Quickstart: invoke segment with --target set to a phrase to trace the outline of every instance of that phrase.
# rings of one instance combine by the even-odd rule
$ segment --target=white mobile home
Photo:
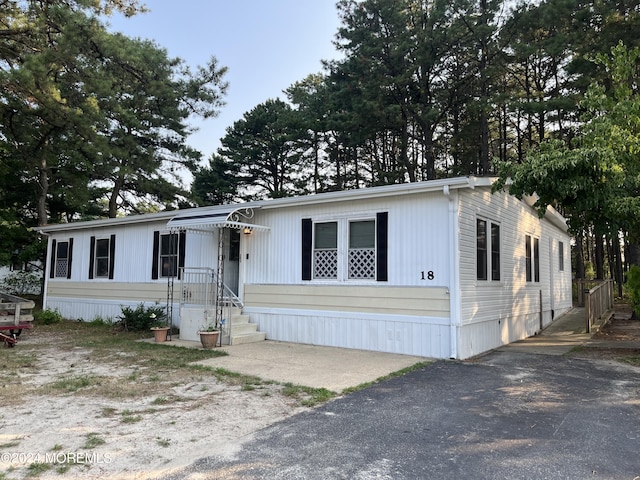
[[[519,200],[503,192],[491,193],[492,178],[466,177],[254,202],[40,227],[49,240],[44,304],[70,318],[116,317],[123,305],[168,303],[174,323],[188,339],[202,322],[188,275],[200,271],[224,281],[224,288],[216,282],[213,297],[235,297],[245,316],[272,340],[381,351],[437,358],[466,358],[532,335],[571,307],[570,241],[565,220],[550,207],[541,219],[532,207],[534,199]]]

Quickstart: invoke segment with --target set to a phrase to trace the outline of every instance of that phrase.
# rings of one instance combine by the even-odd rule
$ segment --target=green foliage
[[[167,322],[166,312],[164,307],[156,305],[147,308],[144,303],[140,303],[134,308],[127,306],[121,306],[121,315],[118,316],[119,324],[123,330],[130,331],[146,331],[153,327],[157,327],[166,326]]]
[[[301,153],[296,142],[301,135],[301,131],[298,127],[295,113],[290,106],[281,100],[267,100],[266,102],[255,107],[227,129],[227,134],[221,139],[222,147],[218,152],[233,165],[237,172],[237,182],[244,187],[249,187],[243,197],[249,199],[266,196],[272,198],[291,196],[296,192],[293,181],[302,170]],[[218,171],[222,168],[216,165]]]
[[[48,308],[44,310],[34,311],[33,315],[36,322],[41,323],[45,325],[50,325],[59,323],[64,319],[60,313],[57,309],[52,310],[48,309]]]
[[[121,211],[135,211],[138,200],[174,207],[185,193],[180,186],[178,174],[181,169],[193,167],[201,155],[185,143],[190,131],[187,121],[191,115],[210,117],[216,115],[226,88],[222,78],[225,72],[213,58],[204,66],[191,69],[181,59],[169,57],[166,50],[149,41],[130,38],[108,30],[105,19],[115,9],[128,16],[143,10],[136,0],[63,1],[31,2],[9,0],[0,4],[0,14],[3,19],[0,41],[0,203],[0,226],[5,219],[11,228],[46,224],[107,215],[113,217]]]
[[[550,140],[542,144],[539,150],[530,153],[526,161],[521,164],[505,163],[499,164],[500,179],[495,188],[507,188],[509,192],[519,197],[536,194],[539,198],[536,204],[539,214],[543,215],[548,205],[559,206],[570,219],[570,224],[574,232],[588,231],[592,227],[599,233],[623,230],[631,233],[632,241],[637,242],[640,238],[640,163],[637,156],[640,151],[640,91],[638,84],[640,69],[640,50],[627,48],[620,44],[612,48],[610,54],[596,56],[595,63],[603,66],[607,73],[605,81],[593,83],[589,88],[581,105],[585,113],[583,127],[571,144],[558,140]]]
[[[625,285],[625,290],[631,304],[633,310],[636,316],[640,317],[640,266],[634,265],[629,270],[627,274],[627,281]]]

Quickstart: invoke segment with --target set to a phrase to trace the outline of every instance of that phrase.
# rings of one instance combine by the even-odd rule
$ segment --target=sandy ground
[[[132,400],[113,399],[76,393],[23,397],[9,405],[3,405],[0,414],[0,480],[32,478],[117,479],[146,479],[168,474],[175,470],[189,465],[199,458],[216,455],[231,458],[259,429],[304,410],[293,399],[282,395],[276,385],[262,385],[254,390],[244,391],[238,386],[224,384],[205,372],[194,381],[170,383],[161,397],[157,394]],[[135,368],[116,368],[104,362],[94,363],[87,361],[91,352],[80,347],[67,352],[57,349],[55,343],[43,342],[37,338],[28,338],[28,343],[41,342],[37,350],[37,367],[20,376],[20,383],[27,386],[48,384],[72,370],[81,376],[111,376],[116,380],[129,376]],[[20,343],[13,349],[0,347],[0,372],[3,356],[13,354],[20,349]],[[3,383],[0,388],[12,388],[10,384]]]

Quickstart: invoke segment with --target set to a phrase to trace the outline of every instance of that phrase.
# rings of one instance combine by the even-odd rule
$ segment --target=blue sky
[[[339,57],[332,43],[340,25],[334,0],[145,0],[145,4],[150,11],[128,19],[115,15],[108,20],[112,30],[122,32],[129,36],[154,40],[159,45],[167,49],[170,56],[183,58],[190,66],[205,64],[213,54],[221,65],[229,68],[225,79],[230,83],[225,104],[218,117],[202,122],[191,122],[201,130],[189,137],[189,144],[202,152],[205,160],[220,146],[219,139],[225,135],[225,130],[255,106],[271,98],[284,98],[282,91],[308,75],[322,71],[321,61]]]

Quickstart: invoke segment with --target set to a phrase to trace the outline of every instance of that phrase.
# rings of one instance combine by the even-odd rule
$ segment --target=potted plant
[[[166,342],[168,334],[169,328],[166,323],[166,319],[163,315],[159,316],[154,313],[150,313],[149,317],[152,323],[151,330],[154,334],[154,338],[156,343]]]
[[[124,331],[133,331],[137,332],[146,331],[149,329],[153,332],[156,342],[163,342],[167,340],[168,332],[170,328],[168,324],[167,317],[164,307],[157,304],[153,306],[148,307],[142,302],[134,308],[127,306],[121,306],[122,314],[117,317],[119,320],[118,324]]]
[[[215,347],[218,342],[219,337],[220,333],[220,329],[215,322],[211,322],[202,326],[201,326],[198,332],[200,336],[201,343],[204,348],[210,348]]]

